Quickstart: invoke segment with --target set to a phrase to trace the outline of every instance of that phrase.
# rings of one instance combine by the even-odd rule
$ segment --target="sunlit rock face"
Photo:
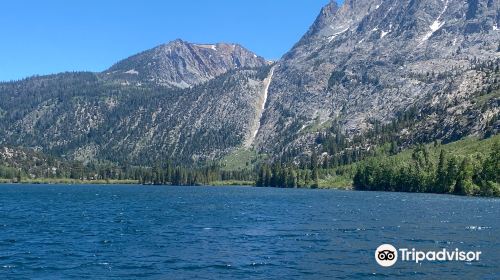
[[[340,6],[333,2],[324,7],[316,21],[305,35],[277,64],[273,81],[270,87],[268,105],[263,117],[263,126],[257,140],[262,151],[282,151],[288,148],[303,147],[314,144],[315,132],[329,127],[331,122],[339,122],[345,134],[352,136],[366,131],[374,127],[374,123],[389,123],[399,115],[410,109],[417,109],[419,117],[413,126],[401,131],[401,136],[405,141],[441,139],[452,140],[468,135],[480,134],[489,126],[498,127],[498,94],[483,98],[478,105],[477,98],[498,87],[498,74],[495,70],[499,63],[500,53],[500,2],[491,0],[458,1],[453,0],[350,0]]]
[[[264,58],[260,57],[239,45],[222,43],[216,44],[194,44],[179,40],[174,41],[154,48],[133,56],[117,63],[105,72],[105,77],[109,77],[120,80],[123,82],[147,82],[159,85],[182,88],[190,87],[205,82],[230,70],[259,67],[267,64]]]

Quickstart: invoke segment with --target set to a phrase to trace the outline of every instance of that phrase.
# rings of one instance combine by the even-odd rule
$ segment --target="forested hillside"
[[[0,84],[0,104],[2,121],[0,125],[1,144],[5,145],[37,148],[48,154],[65,157],[86,162],[94,160],[106,160],[118,163],[145,164],[150,166],[159,160],[171,160],[178,163],[193,164],[211,161],[239,146],[250,134],[257,115],[256,108],[269,68],[265,68],[231,71],[200,86],[184,89],[172,89],[159,86],[140,86],[118,85],[104,81],[98,75],[91,73],[69,73],[51,76],[30,78],[19,82]]]

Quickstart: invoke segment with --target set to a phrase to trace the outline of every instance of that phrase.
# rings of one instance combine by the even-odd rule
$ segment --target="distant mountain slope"
[[[488,130],[498,131],[499,97],[497,92],[499,88],[500,40],[500,2],[489,0],[462,1],[452,0],[346,0],[340,8],[334,0],[324,8],[311,28],[295,47],[277,63],[274,79],[270,87],[267,108],[264,114],[261,132],[257,137],[260,150],[275,153],[282,153],[287,150],[306,149],[315,143],[317,132],[329,131],[333,123],[339,123],[341,132],[351,137],[375,128],[377,124],[389,124],[410,109],[415,109],[413,125],[398,131],[402,142],[442,140],[448,141],[455,140],[467,135],[481,135]]]
[[[42,153],[33,151],[33,150],[25,148],[18,148],[0,147],[0,178],[9,179],[14,179],[18,180],[22,173],[32,177],[64,176],[63,170],[68,170],[71,163],[70,162],[62,161],[55,157],[51,157],[47,156]]]
[[[46,153],[84,161],[103,159],[122,163],[126,162],[149,165],[169,159],[179,163],[194,163],[219,158],[237,148],[247,139],[251,139],[258,122],[265,84],[270,68],[265,60],[236,45],[217,44],[213,46],[195,45],[180,41],[175,41],[116,64],[111,72],[99,73],[69,73],[29,78],[19,82],[0,83],[0,145],[27,147],[42,151]],[[146,75],[120,72],[130,68]],[[180,78],[187,84],[173,86]],[[165,66],[170,63],[176,66],[171,69]],[[162,52],[169,55],[158,58]]]
[[[104,78],[118,80],[124,83],[152,83],[159,85],[182,88],[185,88],[205,82],[230,70],[245,68],[253,68],[263,66],[267,64],[264,58],[260,57],[237,44],[193,44],[181,40],[177,40],[167,44],[159,46],[128,58],[117,63],[108,70],[104,72]]]

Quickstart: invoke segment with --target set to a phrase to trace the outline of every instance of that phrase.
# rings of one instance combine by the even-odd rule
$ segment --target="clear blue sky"
[[[134,0],[4,0],[0,6],[0,81],[13,80],[36,74],[47,74],[75,70],[101,71],[123,58],[178,38],[197,43],[231,42],[238,43],[269,59],[276,59],[282,56],[307,30],[328,0]]]

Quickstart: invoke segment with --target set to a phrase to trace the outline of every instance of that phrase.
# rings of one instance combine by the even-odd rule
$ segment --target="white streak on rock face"
[[[195,45],[201,48],[210,49],[216,51],[217,51],[217,46],[212,44],[206,45],[208,44],[198,44],[200,45]]]
[[[421,41],[422,43],[426,41],[438,30],[445,24],[445,21],[441,22],[441,17],[443,16],[447,9],[448,8],[449,0],[446,0],[444,7],[442,11],[436,20],[429,26],[430,30],[430,31],[425,34]]]
[[[259,118],[259,124],[261,118],[267,102],[269,89],[274,73],[274,68],[272,68],[268,77],[265,82],[264,96],[261,108],[262,111]],[[258,133],[258,132],[260,128],[260,124],[259,127],[254,133],[254,137],[253,135],[254,139]]]
[[[431,31],[434,32],[438,30],[443,26],[445,22],[435,21],[430,27]]]
[[[430,27],[431,31],[430,31],[423,37],[422,42],[424,42],[428,40],[431,36],[445,24],[445,22],[440,22],[436,20]]]
[[[246,148],[250,148],[254,142],[256,137],[260,131],[261,121],[267,102],[270,84],[271,84],[274,73],[274,67],[272,67],[268,76],[264,81],[264,83],[263,98],[262,96],[260,107],[258,107],[257,117],[254,122],[254,127],[255,129],[253,133],[249,139],[245,142],[245,146]]]
[[[330,42],[331,42],[338,36],[348,31],[349,29],[349,27],[347,27],[347,28],[330,36],[328,37],[329,41]]]
[[[127,71],[126,70],[125,74],[137,75],[140,73],[134,69],[132,69]]]
[[[389,26],[389,30],[387,31],[382,30],[381,33],[381,37],[380,35],[381,40],[383,38],[388,34],[392,32],[393,24],[392,26],[392,22]]]
[[[493,31],[498,31],[499,29],[497,24],[493,25]]]

